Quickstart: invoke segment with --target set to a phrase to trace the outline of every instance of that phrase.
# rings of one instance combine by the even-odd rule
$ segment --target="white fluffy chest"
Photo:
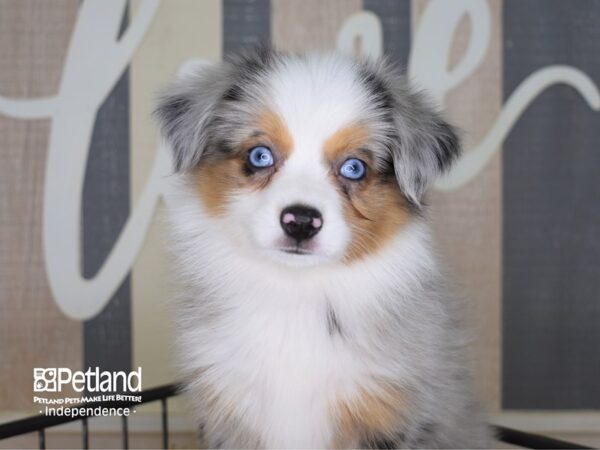
[[[283,293],[273,289],[248,295],[204,335],[202,360],[212,367],[210,384],[235,398],[236,415],[243,417],[249,428],[260,432],[260,439],[268,447],[324,447],[331,443],[335,425],[334,408],[336,398],[353,384],[362,371],[359,360],[341,336],[336,319],[332,317],[331,305],[326,297],[317,293]]]
[[[392,350],[404,347],[405,338],[390,343],[388,329],[403,329],[399,324],[389,322],[389,308],[401,309],[402,297],[398,292],[408,292],[425,253],[410,239],[411,248],[397,259],[393,252],[383,253],[373,260],[345,268],[322,268],[307,275],[274,270],[271,266],[232,257],[224,258],[202,256],[212,262],[202,266],[202,278],[190,293],[190,301],[180,308],[180,360],[197,405],[200,419],[212,423],[213,434],[227,438],[238,428],[251,437],[232,437],[232,443],[251,442],[254,436],[265,447],[292,447],[315,448],[331,446],[337,431],[336,407],[341,398],[350,398],[376,378],[394,379],[397,385],[414,375],[410,368],[410,354]],[[215,406],[202,401],[203,391],[223,399]]]

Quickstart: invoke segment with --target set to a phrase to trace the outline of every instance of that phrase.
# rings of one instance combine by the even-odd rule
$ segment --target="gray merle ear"
[[[401,190],[412,203],[419,207],[426,190],[438,176],[447,171],[460,152],[460,145],[456,130],[444,120],[435,108],[431,106],[422,94],[415,93],[409,85],[404,75],[395,67],[384,61],[376,63],[368,63],[363,67],[362,78],[371,95],[373,102],[389,127],[387,134],[390,141],[394,171]]]
[[[189,68],[164,90],[160,97],[154,114],[157,119],[162,136],[172,148],[175,171],[182,171],[190,169],[197,165],[208,143],[209,137],[209,124],[213,117],[214,112],[229,84],[229,78],[223,65],[204,63]]]
[[[460,154],[460,144],[458,134],[455,128],[446,122],[420,95],[408,92],[406,97],[398,100],[398,104],[394,114],[396,126],[399,131],[399,143],[393,155],[395,173],[399,183],[406,196],[415,204],[419,206],[428,187],[442,174],[448,171],[454,161]]]
[[[235,120],[244,115],[247,109],[243,104],[257,102],[257,94],[263,82],[264,74],[276,62],[276,52],[267,45],[260,45],[228,57],[224,62],[212,65],[207,63],[189,69],[165,90],[159,101],[155,112],[162,135],[173,149],[173,158],[176,171],[188,170],[198,164],[207,151],[207,147],[212,150],[217,148],[216,139],[226,139],[236,131]],[[222,150],[226,148],[225,142],[221,142]]]

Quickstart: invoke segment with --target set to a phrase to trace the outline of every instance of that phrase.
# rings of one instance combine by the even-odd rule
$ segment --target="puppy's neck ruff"
[[[205,411],[206,400],[199,403],[197,414],[236,414],[255,425],[257,430],[245,430],[243,439],[252,441],[254,435],[265,447],[327,447],[339,438],[339,410],[366,389],[376,395],[384,388],[375,381],[378,377],[410,385],[418,372],[414,373],[396,357],[392,365],[386,341],[392,333],[382,330],[381,340],[374,333],[372,323],[387,323],[379,320],[390,313],[411,315],[409,304],[418,298],[426,272],[434,271],[426,225],[418,220],[406,227],[390,245],[371,257],[348,263],[338,262],[316,267],[290,267],[241,249],[222,229],[227,225],[207,214],[197,202],[180,201],[193,194],[178,192],[170,205],[176,252],[180,270],[186,271],[187,289],[179,306],[180,344],[185,350],[181,357],[181,368],[193,393],[196,385],[202,393],[207,389],[233,400],[223,400],[218,410]],[[402,326],[390,321],[389,326]],[[425,351],[419,357],[428,358]]]

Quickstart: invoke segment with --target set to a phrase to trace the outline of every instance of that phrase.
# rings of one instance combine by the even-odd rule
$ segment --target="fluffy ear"
[[[209,63],[187,65],[182,74],[170,85],[165,89],[160,97],[154,114],[157,119],[162,137],[168,142],[172,149],[174,165],[176,171],[188,170],[198,164],[208,142],[208,126],[227,86],[227,77],[222,65],[213,65]]]
[[[378,111],[381,122],[385,122],[387,129],[384,133],[391,153],[394,170],[399,186],[409,201],[419,208],[426,190],[437,177],[449,169],[453,162],[460,155],[460,145],[456,130],[445,121],[423,94],[415,92],[409,84],[406,77],[396,65],[384,59],[379,61],[364,61],[362,69],[362,81],[370,92],[372,101]]]
[[[416,205],[420,205],[424,194],[428,188],[436,178],[448,170],[460,153],[460,142],[455,128],[447,123],[420,95],[406,92],[407,95],[397,99],[397,107],[394,113],[396,126],[399,131],[399,144],[395,150],[393,156],[395,173],[401,188],[407,197]]]
[[[159,100],[155,114],[157,118],[162,136],[172,147],[175,171],[189,170],[198,164],[208,148],[212,149],[216,135],[227,136],[235,132],[235,124],[224,118],[224,114],[236,116],[243,115],[245,108],[243,104],[246,98],[257,98],[254,90],[260,88],[264,73],[276,61],[276,53],[269,45],[260,45],[229,57],[224,62],[216,64],[204,63],[186,64],[179,78],[165,89]]]

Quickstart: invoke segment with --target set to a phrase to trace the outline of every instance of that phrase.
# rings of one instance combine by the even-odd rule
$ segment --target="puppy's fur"
[[[179,352],[182,374],[198,419],[211,447],[486,447],[488,436],[472,387],[464,351],[465,339],[457,300],[449,291],[432,252],[423,199],[426,189],[456,158],[460,150],[455,132],[397,72],[384,62],[357,61],[335,54],[300,56],[278,53],[264,47],[200,69],[169,86],[156,109],[162,133],[172,149],[178,181],[170,198],[174,252],[184,288],[178,302]],[[298,204],[317,209],[322,213],[322,228],[314,237],[296,245],[283,231],[280,218],[285,207]],[[358,158],[366,164],[366,177],[355,182],[342,177],[338,168],[349,158]],[[249,164],[248,151],[260,145],[273,151],[274,166],[258,170]]]

